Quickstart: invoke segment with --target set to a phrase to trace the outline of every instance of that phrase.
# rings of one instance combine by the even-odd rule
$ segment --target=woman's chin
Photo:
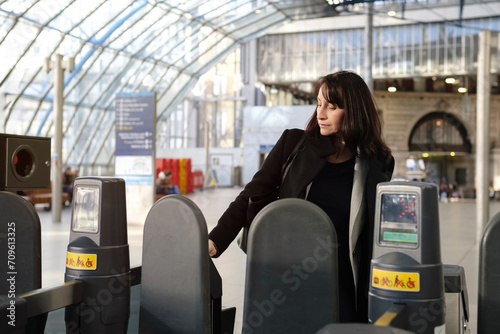
[[[323,136],[330,136],[334,134],[336,132],[331,130],[332,129],[327,129],[321,128],[320,130],[320,134]]]

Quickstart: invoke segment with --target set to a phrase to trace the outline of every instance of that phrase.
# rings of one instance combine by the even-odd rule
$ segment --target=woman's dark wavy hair
[[[387,152],[389,156],[387,158],[389,161],[391,155],[391,151],[385,143],[382,137],[380,121],[372,94],[364,81],[358,74],[348,71],[341,71],[319,78],[315,85],[315,94],[318,95],[320,89],[324,87],[322,91],[325,98],[328,102],[345,110],[345,112],[342,123],[338,132],[332,136],[335,145],[339,145],[340,141],[343,140],[350,151],[354,154],[358,154],[358,146],[360,150],[359,155],[366,158],[373,158],[382,150]],[[319,141],[320,134],[320,130],[317,119],[317,106],[305,130],[308,137],[315,141]]]

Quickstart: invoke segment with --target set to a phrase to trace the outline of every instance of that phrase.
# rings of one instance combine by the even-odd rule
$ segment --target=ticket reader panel
[[[438,199],[438,190],[436,185],[422,182],[385,182],[378,185],[376,198],[374,243],[369,297],[369,321],[374,323],[390,308],[397,304],[405,304],[403,320],[399,328],[412,330],[421,333],[444,333],[445,321],[445,306],[443,269],[440,252]]]
[[[75,193],[72,223],[72,232],[90,233],[94,235],[98,232],[99,222],[99,212],[98,210],[101,198],[100,197],[101,188],[97,185],[88,184],[81,184],[77,186],[77,190]]]
[[[83,303],[66,307],[66,324],[67,332],[93,332],[98,333],[107,332],[126,333],[130,311],[130,277],[129,248],[127,238],[127,229],[125,191],[125,183],[123,179],[113,178],[85,177],[79,177],[74,182],[73,206],[70,236],[67,252],[65,282],[80,280],[85,282],[85,297]]]
[[[382,207],[380,220],[379,239],[378,241],[380,245],[393,246],[415,249],[419,247],[418,232],[418,209],[417,194],[390,194],[389,193],[381,195],[381,203]]]
[[[373,259],[394,252],[401,252],[422,264],[432,264],[441,262],[439,223],[438,190],[435,184],[421,182],[387,182],[378,184],[375,214],[375,237]]]

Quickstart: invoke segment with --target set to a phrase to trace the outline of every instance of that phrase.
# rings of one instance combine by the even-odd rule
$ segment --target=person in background
[[[448,201],[448,193],[449,189],[444,179],[443,180],[439,187],[440,201],[443,203],[447,203]]]
[[[166,170],[159,173],[156,182],[156,194],[164,195],[173,194],[180,194],[178,186],[173,184],[171,179],[172,175],[171,171]]]
[[[247,223],[246,218],[249,197],[266,193],[280,186],[282,166],[300,139],[305,135],[305,141],[292,163],[280,189],[280,198],[301,198],[313,202],[328,214],[337,232],[340,309],[340,322],[368,322],[368,292],[373,243],[376,188],[379,182],[391,181],[395,161],[390,150],[382,138],[381,125],[373,97],[367,85],[358,74],[348,71],[340,71],[320,78],[315,85],[317,105],[305,130],[295,129],[285,130],[257,173],[230,205],[209,234],[209,254],[213,257],[220,256]]]
[[[63,175],[62,182],[63,190],[62,188],[63,193],[67,193],[70,194],[70,201],[72,201],[73,193],[73,187],[74,181],[76,177],[76,173],[72,171],[71,167],[67,167],[64,172]]]

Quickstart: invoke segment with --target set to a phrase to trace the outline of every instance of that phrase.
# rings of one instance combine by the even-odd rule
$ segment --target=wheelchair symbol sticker
[[[67,252],[66,263],[67,268],[83,270],[97,270],[97,254],[83,254]]]
[[[372,280],[371,284],[373,288],[374,287],[383,289],[388,290],[393,290],[409,292],[420,292],[419,283],[419,272],[400,272],[386,271],[373,268],[372,273]]]

